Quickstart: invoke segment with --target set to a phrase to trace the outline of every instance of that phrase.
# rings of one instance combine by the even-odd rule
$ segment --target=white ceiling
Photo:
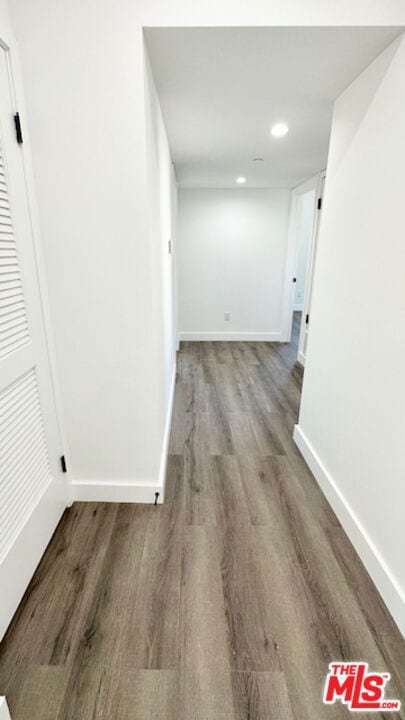
[[[292,187],[325,168],[334,100],[373,59],[402,31],[398,28],[147,28],[145,32],[154,76],[164,116],[180,187],[233,187],[237,175],[246,175],[246,187]],[[285,138],[277,140],[270,136],[270,125],[281,120],[288,123],[290,130]],[[264,162],[253,162],[254,157],[262,157]]]

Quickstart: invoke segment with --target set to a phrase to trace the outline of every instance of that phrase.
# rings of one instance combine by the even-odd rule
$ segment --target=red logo
[[[396,711],[400,709],[402,703],[398,700],[384,699],[385,693],[385,686],[392,676],[388,673],[368,673],[368,664],[363,662],[349,662],[345,663],[336,661],[329,664],[329,673],[326,680],[323,700],[325,704],[333,704],[338,700],[347,705],[351,711]]]

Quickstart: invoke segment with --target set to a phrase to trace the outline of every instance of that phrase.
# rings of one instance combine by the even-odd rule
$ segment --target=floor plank
[[[249,720],[253,718],[266,718],[270,720],[294,720],[286,684],[283,673],[279,672],[258,673],[254,672],[232,672],[232,681],[235,715],[235,720]]]

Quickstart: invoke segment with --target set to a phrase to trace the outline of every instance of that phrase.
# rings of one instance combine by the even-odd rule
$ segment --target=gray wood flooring
[[[322,692],[329,661],[340,659],[365,659],[375,671],[389,671],[393,677],[386,695],[404,699],[405,646],[362,564],[291,439],[298,409],[303,371],[295,364],[298,316],[291,345],[260,343],[183,343],[178,358],[178,372],[165,504],[161,507],[78,502],[65,513],[3,643],[0,656],[0,694],[7,694],[13,720],[339,720],[351,715],[342,705],[323,706]],[[373,719],[404,718],[402,713],[372,713]],[[356,720],[372,716],[356,712]]]

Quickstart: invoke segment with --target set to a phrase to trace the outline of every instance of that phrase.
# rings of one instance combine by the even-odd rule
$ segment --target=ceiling
[[[161,104],[179,184],[183,187],[233,187],[237,176],[244,175],[247,181],[244,187],[292,187],[325,168],[334,100],[353,80],[402,30],[398,28],[298,28],[146,28],[145,33],[153,72]],[[286,121],[290,131],[284,138],[276,140],[270,135],[270,127],[277,121]]]

